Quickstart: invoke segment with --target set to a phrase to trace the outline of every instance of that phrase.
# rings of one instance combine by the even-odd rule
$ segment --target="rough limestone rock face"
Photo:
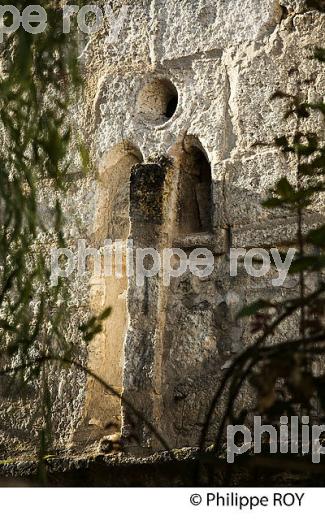
[[[274,271],[261,278],[249,277],[243,267],[239,265],[237,278],[229,275],[229,247],[268,248],[284,245],[294,236],[295,220],[289,215],[264,209],[260,204],[268,189],[283,175],[295,180],[297,164],[285,160],[273,144],[274,137],[296,131],[295,120],[284,118],[286,99],[269,100],[276,90],[303,96],[310,101],[322,100],[325,92],[325,72],[322,66],[310,58],[312,45],[323,46],[325,15],[306,9],[304,1],[285,0],[118,0],[113,4],[116,16],[124,5],[129,8],[117,41],[108,43],[109,24],[100,32],[85,40],[81,58],[85,79],[85,93],[72,116],[91,151],[93,170],[86,178],[80,174],[77,160],[71,172],[71,190],[63,203],[68,216],[66,233],[72,246],[82,237],[89,247],[103,247],[105,239],[133,241],[134,248],[155,248],[161,253],[167,248],[182,248],[188,256],[196,247],[208,248],[214,255],[214,271],[208,277],[200,278],[188,272],[164,285],[161,275],[151,276],[139,287],[134,276],[77,278],[72,280],[71,294],[77,322],[87,312],[100,312],[109,304],[113,312],[106,321],[103,331],[81,355],[87,357],[89,367],[114,387],[143,417],[139,419],[130,408],[90,378],[62,376],[69,400],[63,400],[57,411],[62,417],[57,426],[59,446],[70,446],[84,453],[109,434],[121,434],[125,445],[155,450],[162,446],[147,422],[160,432],[171,447],[196,446],[213,391],[233,357],[252,341],[249,325],[236,321],[236,315],[243,305],[261,297],[282,297],[298,290],[295,282],[279,287],[273,287]],[[311,222],[321,218],[325,201],[319,200],[308,217]],[[304,123],[307,130],[315,130],[320,121],[315,114]],[[7,436],[19,419],[19,410],[7,426]],[[288,331],[284,327],[278,334],[285,336]]]

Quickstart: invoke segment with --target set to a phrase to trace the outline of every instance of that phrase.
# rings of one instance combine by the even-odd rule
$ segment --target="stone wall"
[[[90,287],[84,280],[77,280],[74,292],[77,316],[83,308],[98,312],[111,304],[112,312],[103,331],[88,348],[88,364],[118,390],[162,433],[171,447],[196,446],[207,407],[223,371],[235,354],[252,341],[249,328],[235,319],[240,306],[261,297],[294,294],[296,286],[276,288],[270,283],[273,273],[264,278],[250,278],[242,268],[235,279],[229,276],[229,247],[269,247],[289,245],[294,235],[295,223],[291,216],[261,208],[260,202],[274,182],[284,174],[295,180],[296,164],[285,160],[272,144],[274,137],[295,131],[295,120],[283,118],[286,100],[270,101],[271,94],[280,89],[290,94],[300,93],[310,101],[324,99],[324,67],[310,59],[312,45],[323,45],[325,16],[305,9],[303,0],[116,0],[113,9],[118,13],[122,5],[128,5],[128,14],[117,42],[107,44],[109,27],[91,38],[81,57],[85,78],[85,95],[72,116],[90,148],[94,170],[86,179],[80,176],[77,163],[72,173],[71,194],[64,203],[71,222],[69,233],[72,243],[83,237],[91,247],[101,247],[105,239],[132,239],[136,247],[180,247],[189,253],[196,247],[209,247],[216,261],[213,274],[203,280],[187,273],[165,288],[159,275],[149,279],[139,289],[132,278],[91,279]],[[106,435],[105,424],[114,422],[113,433],[121,430],[128,443],[156,450],[161,446],[154,435],[108,392],[90,380],[74,382],[70,404],[75,411],[68,438],[83,451]],[[320,199],[308,218],[311,222],[319,219],[325,203]],[[195,185],[200,174],[211,181],[211,188],[200,183],[201,197]],[[314,115],[303,124],[310,130],[317,128],[319,116]],[[191,195],[195,192],[198,205],[195,218]],[[72,412],[65,406],[64,416]],[[62,444],[68,440],[63,433]],[[79,226],[72,224],[77,218]]]

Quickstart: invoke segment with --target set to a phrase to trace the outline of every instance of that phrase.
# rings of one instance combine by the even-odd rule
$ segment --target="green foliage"
[[[242,318],[247,317],[254,315],[262,310],[268,309],[276,306],[273,304],[265,300],[258,300],[252,304],[243,308],[239,314],[238,313],[238,318]]]
[[[56,288],[50,285],[49,254],[46,248],[64,247],[64,217],[60,202],[66,190],[72,143],[79,152],[81,164],[85,173],[89,170],[90,162],[88,150],[80,137],[71,126],[70,108],[82,93],[81,73],[78,60],[78,41],[80,33],[75,26],[69,34],[63,34],[61,2],[41,1],[47,13],[47,30],[37,35],[31,35],[21,28],[6,38],[0,49],[2,69],[0,84],[0,124],[2,137],[0,159],[1,178],[0,185],[0,367],[0,384],[3,378],[9,379],[7,387],[10,397],[17,386],[22,397],[29,384],[38,392],[38,402],[33,402],[35,409],[29,418],[39,430],[39,479],[46,482],[46,463],[53,449],[53,409],[52,390],[58,382],[57,371],[68,367],[92,378],[118,399],[122,399],[134,416],[143,422],[166,449],[167,444],[154,426],[110,385],[82,364],[80,357],[79,346],[68,340],[73,316],[69,304],[69,290],[61,281]],[[109,318],[111,311],[110,307],[97,316],[91,317],[87,323],[74,326],[81,341],[90,342],[103,328],[102,322]],[[57,194],[45,214],[43,194]],[[23,0],[15,2],[15,7],[21,12],[30,4]],[[86,0],[79,0],[73,4],[84,5]],[[76,17],[72,17],[72,24],[76,22]]]
[[[325,161],[324,124],[325,106],[324,102],[310,103],[303,100],[300,95],[293,95],[278,91],[271,98],[286,100],[288,105],[284,117],[291,118],[296,131],[293,135],[282,135],[275,139],[274,144],[291,163],[297,165],[297,176],[295,181],[284,176],[275,184],[263,206],[276,212],[281,211],[296,217],[297,225],[296,234],[288,238],[290,243],[295,242],[298,248],[298,254],[292,263],[289,273],[298,275],[299,283],[295,298],[289,298],[280,293],[273,300],[263,299],[252,303],[240,312],[239,318],[249,319],[251,333],[255,335],[254,343],[235,358],[223,378],[213,399],[202,433],[200,446],[203,451],[207,436],[213,422],[215,411],[222,409],[215,442],[212,452],[214,456],[221,453],[225,430],[227,423],[238,424],[238,412],[243,423],[250,413],[261,415],[267,424],[279,421],[280,415],[309,415],[316,422],[325,420],[325,363],[325,283],[324,279],[325,265],[325,225],[321,223],[309,227],[305,216],[315,210],[313,206],[325,190]],[[323,123],[316,134],[300,131],[312,113],[320,114]],[[238,403],[246,384],[255,398],[254,405],[243,409]],[[314,58],[325,63],[325,49],[316,48]],[[318,9],[325,12],[325,5],[315,1],[309,3],[313,9],[317,3]],[[286,336],[278,329],[286,324]],[[322,373],[315,373],[315,363]]]
[[[95,316],[91,317],[86,323],[81,325],[79,328],[83,335],[84,340],[88,343],[98,334],[103,331],[103,327],[102,323],[110,316],[111,312],[111,307],[107,307],[98,317]]]
[[[22,28],[6,37],[0,48],[2,68],[0,84],[0,125],[1,129],[0,182],[0,345],[1,365],[29,367],[10,374],[12,381],[17,382],[24,388],[31,380],[38,390],[40,403],[38,407],[40,416],[34,419],[42,424],[40,451],[43,458],[51,442],[51,393],[47,376],[51,372],[49,356],[71,356],[73,348],[66,333],[70,321],[68,289],[61,283],[56,287],[50,286],[49,256],[45,246],[58,247],[64,246],[63,226],[64,222],[60,199],[65,189],[73,131],[69,119],[69,109],[80,93],[82,85],[78,62],[78,32],[74,30],[69,34],[62,34],[62,11],[58,8],[59,2],[42,1],[48,17],[47,30],[34,36]],[[42,190],[53,192],[53,209],[47,208],[46,215],[41,204]],[[79,148],[84,166],[89,163],[85,146],[79,141]],[[16,0],[15,5],[21,13],[30,2]],[[33,365],[34,359],[45,359],[49,359],[45,364]]]

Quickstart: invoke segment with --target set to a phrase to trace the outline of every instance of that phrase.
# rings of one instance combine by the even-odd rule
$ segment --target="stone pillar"
[[[124,357],[125,361],[123,383],[124,391],[123,395],[150,423],[154,424],[153,408],[154,394],[154,372],[159,286],[159,274],[149,278],[144,278],[143,284],[139,285],[139,279],[136,275],[136,259],[141,249],[154,248],[159,254],[163,222],[164,187],[166,170],[163,164],[138,164],[132,168],[130,188],[130,208],[131,234],[130,238],[133,242],[133,262],[134,274],[129,277],[128,300],[129,324],[125,347]],[[130,446],[138,445],[152,447],[153,434],[137,416],[124,404],[123,409],[123,417],[122,434]],[[153,261],[151,257],[147,256],[143,262],[145,269],[151,269]]]

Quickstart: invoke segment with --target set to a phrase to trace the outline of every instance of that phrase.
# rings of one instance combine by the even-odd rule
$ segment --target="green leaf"
[[[248,317],[254,315],[261,310],[264,309],[274,308],[274,304],[268,301],[261,299],[257,301],[248,306],[244,307],[239,313],[236,318],[239,318]]]
[[[262,206],[266,208],[273,209],[278,207],[282,207],[284,204],[284,203],[280,198],[272,197],[262,202]]]
[[[302,258],[299,258],[293,261],[291,265],[289,270],[289,274],[294,274],[304,272],[306,271],[311,272],[318,272],[325,268],[325,255],[310,255],[310,256],[306,256]]]
[[[316,49],[314,51],[314,58],[319,61],[321,62],[325,62],[325,50],[324,48],[316,47]],[[307,0],[309,3],[310,4],[312,0]],[[316,0],[315,2],[312,3],[316,3]]]
[[[280,136],[282,137],[275,138],[275,145],[278,147],[283,149],[284,150],[288,150],[289,148],[289,144],[288,140],[286,136]]]
[[[295,190],[287,179],[288,178],[283,177],[278,182],[276,186],[276,193],[278,194],[285,199],[291,199],[294,194]]]
[[[307,236],[307,241],[312,244],[319,247],[325,247],[325,225],[323,225],[317,229],[310,231]]]
[[[102,321],[106,319],[111,315],[112,309],[113,308],[109,307],[105,309],[100,315],[98,319],[100,320],[98,321]]]
[[[78,149],[79,147],[79,152],[84,172],[88,172],[90,163],[90,157],[88,148],[80,141],[79,144]]]

